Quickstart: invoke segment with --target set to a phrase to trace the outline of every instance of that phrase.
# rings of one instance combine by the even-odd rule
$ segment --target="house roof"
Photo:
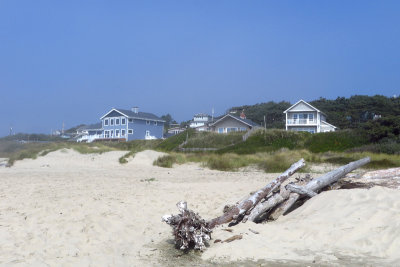
[[[130,110],[115,108],[113,108],[103,116],[99,119],[102,119],[107,116],[107,115],[113,111],[115,111],[121,113],[121,114],[127,116],[125,117],[131,118],[147,120],[151,120],[155,121],[166,122],[157,116],[151,113],[143,112],[138,112],[136,113]]]
[[[194,117],[212,117],[210,115],[203,113],[197,113],[199,114],[195,114]]]
[[[99,123],[91,124],[82,126],[77,129],[78,130],[82,131],[83,130],[98,130],[102,129],[102,124],[101,122]]]
[[[243,119],[241,118],[228,113],[228,114],[225,115],[220,118],[213,123],[210,124],[210,126],[212,126],[216,124],[224,119],[229,116],[230,117],[239,121],[252,127],[257,126],[259,126],[260,125],[248,119]]]
[[[327,121],[321,121],[321,123],[325,124],[332,127],[336,129],[337,127],[331,124],[326,122]]]
[[[302,103],[308,106],[318,112],[320,112],[324,114],[324,113],[319,110],[310,104],[305,101],[301,99],[300,100],[284,111],[283,113],[286,113],[294,107],[300,103]]]

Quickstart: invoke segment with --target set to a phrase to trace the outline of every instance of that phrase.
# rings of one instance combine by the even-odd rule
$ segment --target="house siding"
[[[146,120],[138,119],[133,119],[133,122],[128,122],[128,129],[132,129],[133,130],[133,134],[128,134],[128,141],[132,140],[145,139],[146,133],[146,131],[150,131],[150,136],[154,136],[159,139],[163,137],[163,133],[164,123],[162,122],[157,122],[157,125],[155,125],[155,121],[150,121],[149,120],[150,124],[146,124]]]
[[[290,112],[301,111],[316,111],[309,106],[301,102],[299,103],[291,109],[290,108]]]

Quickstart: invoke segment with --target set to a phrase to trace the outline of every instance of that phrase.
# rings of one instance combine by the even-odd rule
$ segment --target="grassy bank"
[[[154,165],[171,168],[175,164],[181,164],[189,162],[196,162],[207,168],[224,171],[237,171],[241,168],[251,166],[269,173],[282,172],[291,167],[289,166],[303,157],[307,164],[318,164],[325,163],[337,165],[344,165],[348,163],[368,156],[371,158],[371,162],[363,167],[366,169],[380,169],[396,167],[400,167],[400,155],[376,154],[378,153],[364,152],[359,153],[337,152],[313,153],[307,150],[295,150],[281,149],[281,150],[270,152],[260,152],[252,154],[245,154],[227,153],[223,154],[211,153],[178,153],[174,152],[166,156],[161,157],[153,163]],[[306,167],[300,171],[308,172],[310,168]]]

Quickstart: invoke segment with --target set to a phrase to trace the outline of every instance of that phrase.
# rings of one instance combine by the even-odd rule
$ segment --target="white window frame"
[[[105,120],[104,118],[103,126],[109,126],[109,120],[107,117]]]
[[[133,134],[133,129],[128,129],[128,135],[131,134]]]
[[[110,132],[111,131],[107,130],[105,131],[104,132],[104,138],[109,138],[110,134]]]
[[[115,118],[115,125],[120,125],[120,118]],[[118,120],[118,124],[117,122]]]
[[[114,119],[112,118],[110,118],[110,126],[114,126]]]
[[[126,125],[126,118],[125,117],[121,117],[121,125]]]
[[[113,138],[114,136],[114,130],[110,130],[110,138]]]
[[[121,129],[121,136],[124,137],[126,136],[126,130],[125,129]]]
[[[115,131],[115,136],[118,137],[119,137],[120,131],[121,130],[117,129]]]

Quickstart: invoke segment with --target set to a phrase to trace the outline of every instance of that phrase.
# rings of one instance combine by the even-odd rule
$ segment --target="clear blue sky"
[[[7,135],[11,124],[16,132],[49,133],[51,129],[61,128],[63,121],[67,128],[83,123],[95,123],[107,111],[113,107],[128,108],[138,105],[141,110],[161,115],[169,113],[178,121],[189,120],[194,113],[205,112],[210,113],[213,106],[217,115],[232,106],[286,100],[293,103],[299,99],[311,100],[323,97],[330,99],[357,94],[393,96],[400,93],[400,1],[235,1],[231,0],[163,1],[39,1],[0,0],[0,136]]]

